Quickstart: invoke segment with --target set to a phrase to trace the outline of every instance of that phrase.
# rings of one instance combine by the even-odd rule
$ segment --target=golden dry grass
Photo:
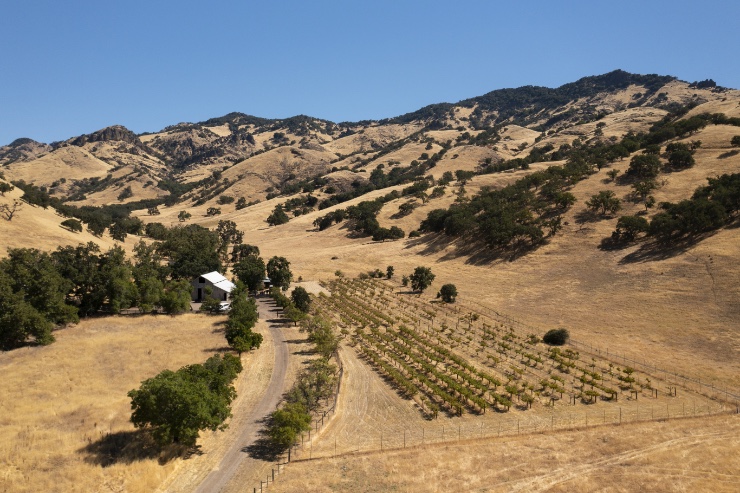
[[[117,242],[106,233],[101,237],[96,237],[85,230],[78,233],[61,227],[61,223],[66,219],[55,212],[52,208],[46,209],[28,204],[24,202],[11,221],[7,221],[4,217],[0,219],[0,258],[6,256],[8,248],[34,248],[44,251],[51,251],[60,246],[75,246],[81,243],[93,242],[99,244],[102,250],[107,250],[116,244],[123,245],[126,250],[130,251],[135,243],[139,241],[139,237],[129,236],[125,243]],[[11,204],[14,199],[19,200],[23,192],[17,188],[0,197],[0,204]]]
[[[86,451],[87,447],[104,449],[111,433],[124,442],[134,428],[130,423],[130,402],[126,393],[165,368],[176,369],[187,364],[201,363],[225,346],[223,336],[214,323],[222,319],[194,314],[180,316],[109,317],[85,320],[78,325],[56,332],[57,343],[44,347],[24,348],[0,354],[0,366],[3,375],[0,390],[0,491],[26,492],[111,491],[153,491],[176,465],[177,460],[161,466],[155,457],[127,462],[125,457],[110,459],[105,451]],[[244,363],[249,366],[251,356],[245,356]],[[106,467],[99,465],[113,461]]]
[[[53,182],[63,178],[71,180],[94,177],[104,177],[113,166],[93,156],[88,150],[75,146],[66,146],[32,161],[14,163],[3,169],[8,180],[21,180],[38,185],[49,185]]]
[[[740,367],[740,228],[728,228],[662,256],[651,255],[638,245],[621,250],[599,251],[599,242],[615,228],[616,216],[581,223],[579,214],[589,196],[600,190],[612,190],[622,199],[628,198],[629,186],[610,182],[602,171],[572,189],[578,200],[561,233],[540,249],[518,258],[471,250],[470,245],[428,238],[374,244],[369,238],[349,238],[343,224],[318,233],[311,223],[334,208],[291,219],[287,225],[271,228],[263,221],[285,196],[236,212],[228,205],[221,216],[205,218],[205,208],[179,204],[143,220],[177,225],[177,212],[189,209],[195,222],[212,228],[222,219],[234,220],[245,233],[245,242],[258,245],[265,259],[277,254],[289,258],[296,278],[327,279],[338,269],[350,275],[394,264],[397,278],[420,265],[431,266],[438,278],[421,299],[430,300],[443,283],[456,283],[462,301],[480,303],[516,317],[542,331],[557,326],[567,326],[575,339],[722,385],[736,386]],[[430,483],[437,489],[492,490],[526,489],[631,491],[638,490],[709,489],[724,491],[737,483],[738,424],[736,418],[712,418],[528,436],[393,452],[293,465],[283,477],[286,491],[299,489],[428,491]],[[75,352],[62,336],[82,330],[88,322],[62,333],[56,345],[0,355],[0,364],[23,357],[30,371],[17,377],[29,380],[43,374],[41,390],[30,399],[19,389],[2,390],[19,402],[4,399],[2,418],[10,423],[6,409],[26,409],[21,428],[3,425],[13,445],[25,443],[28,447],[1,450],[0,486],[10,484],[15,491],[27,475],[36,489],[53,490],[48,471],[60,471],[58,485],[79,481],[90,490],[124,486],[133,491],[153,490],[173,468],[173,462],[161,469],[153,460],[102,468],[84,463],[75,451],[84,445],[85,435],[100,430],[60,425],[80,419],[122,427],[128,426],[125,392],[156,371],[135,352],[152,346],[173,348],[172,359],[182,351],[194,355],[182,364],[205,360],[201,338],[194,336],[190,350],[155,336],[161,333],[202,330],[184,325],[167,329],[129,328],[130,339],[109,340],[117,331],[82,336],[98,349]],[[687,140],[703,140],[694,169],[661,175],[662,185],[655,193],[657,201],[684,199],[709,176],[740,171],[740,156],[725,156],[737,127],[711,126]],[[354,419],[336,420],[321,438],[369,432],[374,422],[416,420],[419,412],[384,386],[377,402],[360,403],[368,388],[347,386],[345,408],[358,407]],[[11,223],[0,220],[1,246],[32,246],[44,249],[87,241],[87,237],[59,229],[62,217],[27,205]],[[273,150],[234,166],[224,174],[241,180],[228,194],[258,198],[260,187],[274,179],[281,157],[296,158],[287,148]],[[376,128],[325,144],[324,151],[299,149],[318,168],[322,161],[413,132],[417,128],[398,126],[384,132]],[[114,397],[95,383],[102,399],[85,394],[74,399],[89,406],[89,414],[69,406],[60,395],[66,384],[78,391],[78,381],[99,366],[115,376],[117,366],[141,368],[141,376],[103,382],[116,388]],[[661,110],[634,107],[605,117],[605,138],[630,130],[641,131],[663,115]],[[391,218],[404,199],[386,204],[379,218],[382,225],[414,230],[430,210],[451,204],[454,187],[448,187],[445,197],[430,201],[405,218]],[[494,151],[453,147],[432,173],[471,168]],[[737,92],[722,95],[700,90],[696,92],[710,101],[691,112],[719,111],[738,116]],[[556,163],[537,163],[530,170],[475,177],[466,187],[471,195],[483,186],[500,187],[527,173]],[[201,462],[182,462],[177,472],[197,478],[218,453],[222,435],[204,437],[204,448],[213,447]],[[595,123],[575,126],[540,143],[567,144],[580,135],[592,137]],[[514,147],[524,141],[531,145],[538,132],[510,125],[507,156],[516,154]],[[405,162],[426,151],[416,143],[387,156]],[[687,101],[694,94],[678,82],[666,88],[670,100]],[[117,357],[91,363],[90,355],[102,347]],[[383,189],[336,207],[344,207],[388,193]],[[622,213],[636,213],[644,206],[624,200]],[[25,462],[9,464],[18,450],[31,452]],[[49,360],[29,356],[57,351],[61,354]],[[216,168],[206,167],[190,174],[194,180]],[[628,90],[607,104],[616,104],[633,94]],[[555,485],[545,482],[550,470],[555,470]],[[459,131],[442,131],[437,138],[457,135]],[[625,172],[629,159],[612,166]],[[271,135],[255,135],[259,146]],[[31,474],[31,465],[43,472],[37,478]],[[70,385],[63,378],[71,372],[76,376]],[[319,441],[316,450],[333,444]],[[48,402],[43,413],[33,411]],[[358,155],[333,165],[347,164]],[[505,467],[489,467],[492,460]]]
[[[290,464],[270,487],[272,491],[283,492],[313,491],[320,492],[370,492],[391,491],[414,492],[471,491],[481,492],[538,491],[568,492],[579,491],[629,492],[634,491],[698,491],[735,492],[740,478],[740,420],[737,415],[615,426],[603,426],[564,433],[545,433],[499,438],[463,441],[459,443],[430,445],[391,451],[342,456]]]

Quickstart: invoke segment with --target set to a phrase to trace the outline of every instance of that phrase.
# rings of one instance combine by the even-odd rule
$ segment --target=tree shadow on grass
[[[702,240],[711,235],[696,235],[698,236],[689,237],[674,241],[669,245],[662,244],[655,241],[651,241],[643,244],[635,251],[628,254],[618,262],[623,265],[634,263],[657,261],[669,259],[685,253]]]
[[[79,449],[78,453],[84,455],[84,461],[89,464],[98,465],[104,468],[116,464],[128,464],[145,460],[157,459],[161,465],[177,457],[188,457],[194,454],[200,454],[199,447],[186,447],[178,445],[173,445],[162,447],[158,445],[146,430],[134,430],[111,433],[107,433],[100,438]]]
[[[425,256],[437,255],[449,247],[455,247],[440,257],[437,262],[452,260],[459,258],[467,257],[465,263],[469,265],[481,266],[497,262],[511,262],[535,250],[544,243],[535,246],[525,242],[519,242],[508,248],[493,248],[480,241],[468,239],[452,238],[441,233],[430,233],[407,242],[406,249],[421,246],[423,247],[419,254]]]
[[[207,353],[217,353],[219,354],[231,351],[232,349],[227,345],[224,346],[208,348],[204,349],[203,351]]]
[[[263,425],[259,432],[259,438],[253,443],[242,448],[241,451],[247,453],[252,459],[274,462],[281,458],[285,451],[283,447],[275,444],[270,438],[268,434],[268,430],[272,420],[271,415],[268,415],[257,422]]]

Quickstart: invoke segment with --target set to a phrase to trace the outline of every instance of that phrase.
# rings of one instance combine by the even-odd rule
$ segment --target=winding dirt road
[[[286,371],[289,357],[288,344],[281,329],[282,324],[270,322],[274,317],[274,306],[269,297],[259,297],[257,301],[260,319],[268,321],[269,333],[273,340],[274,352],[274,368],[266,391],[251,411],[238,433],[238,437],[219,463],[208,475],[195,491],[201,493],[213,493],[225,490],[238,470],[248,469],[252,466],[261,467],[265,462],[250,457],[245,449],[257,440],[259,432],[263,425],[261,421],[265,416],[274,411],[285,390]]]

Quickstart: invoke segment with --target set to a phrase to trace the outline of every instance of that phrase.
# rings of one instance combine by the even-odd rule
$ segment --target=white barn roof
[[[226,279],[223,275],[216,271],[211,272],[201,276],[215,286],[224,291],[229,293],[237,287],[230,281]]]

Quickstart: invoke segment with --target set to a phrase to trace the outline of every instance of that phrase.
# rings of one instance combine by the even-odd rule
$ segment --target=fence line
[[[367,439],[346,445],[342,443],[338,451],[336,443],[317,449],[306,450],[305,446],[297,450],[293,461],[302,461],[363,453],[402,449],[440,443],[451,443],[465,440],[537,433],[555,430],[570,430],[597,427],[595,426],[629,424],[643,422],[656,422],[676,419],[737,413],[738,409],[729,409],[722,404],[706,404],[697,406],[695,402],[689,405],[654,405],[641,407],[608,409],[582,413],[562,413],[545,416],[502,419],[495,422],[482,422],[450,423],[410,428],[406,427],[385,427]]]
[[[583,342],[570,338],[568,343],[590,353],[615,362],[621,361],[653,372],[652,376],[660,378],[660,374],[664,374],[664,380],[668,382],[669,375],[675,378],[677,385],[681,380],[685,387],[700,394],[713,399],[722,399],[729,403],[740,404],[740,390],[733,389],[725,384],[724,389],[716,387],[713,383],[707,384],[699,379],[691,378],[673,371],[649,364],[645,361],[640,361],[627,357],[625,353],[620,354]],[[529,330],[536,334],[541,333],[541,329],[536,328],[507,315],[490,308],[477,302],[457,300],[462,305],[468,305],[471,310],[477,311],[500,322],[504,322],[510,325]],[[689,382],[698,385],[697,389],[692,389],[688,386]]]
[[[336,387],[333,393],[333,397],[331,405],[322,412],[320,418],[317,413],[316,419],[312,419],[311,428],[307,435],[308,441],[305,440],[307,434],[301,433],[301,444],[297,443],[289,449],[293,452],[288,454],[288,458],[283,462],[278,461],[268,474],[265,480],[260,480],[259,492],[263,492],[270,484],[275,482],[276,474],[281,474],[281,465],[283,468],[289,463],[298,459],[294,458],[298,450],[304,450],[307,442],[309,445],[309,459],[310,453],[313,449],[313,443],[324,428],[330,422],[326,418],[328,414],[332,416],[335,414],[342,382],[344,369],[342,361],[337,350],[334,354],[336,359],[338,368],[338,375]],[[259,490],[255,486],[252,491],[255,493]]]

